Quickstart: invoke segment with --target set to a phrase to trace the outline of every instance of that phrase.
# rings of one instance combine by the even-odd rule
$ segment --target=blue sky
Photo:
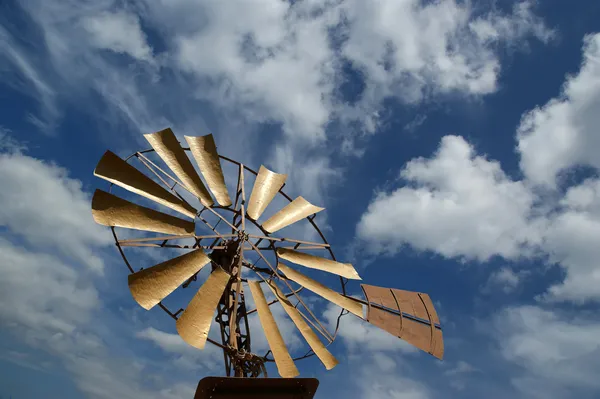
[[[288,176],[287,191],[328,209],[318,216],[339,259],[353,263],[367,283],[430,293],[444,325],[445,357],[441,362],[347,315],[332,351],[341,364],[328,373],[314,358],[298,364],[301,374],[320,378],[318,397],[379,398],[491,397],[590,398],[599,396],[600,276],[597,239],[600,235],[599,125],[600,89],[600,5],[597,1],[452,1],[385,0],[280,1],[194,1],[32,0],[0,4],[0,267],[0,398],[169,398],[190,397],[200,377],[222,373],[222,358],[216,350],[194,351],[177,337],[174,324],[157,309],[146,313],[132,300],[126,284],[126,271],[114,247],[110,231],[93,223],[89,205],[94,188],[106,186],[91,173],[106,148],[124,156],[148,146],[141,135],[171,126],[178,136],[213,133],[220,152],[256,168],[263,164]],[[289,347],[297,353],[305,350],[300,337],[280,311],[278,316]],[[337,309],[315,300],[315,310],[326,323],[334,320]],[[158,255],[138,252],[135,259],[144,264],[155,264]]]

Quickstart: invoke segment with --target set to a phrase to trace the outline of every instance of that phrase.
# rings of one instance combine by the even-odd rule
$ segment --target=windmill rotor
[[[223,350],[226,375],[238,377],[267,377],[266,363],[274,362],[281,377],[292,378],[300,374],[294,362],[315,355],[328,371],[339,363],[327,347],[335,340],[342,315],[350,313],[441,359],[443,355],[443,339],[439,319],[429,295],[421,293],[361,284],[365,300],[348,295],[346,287],[349,280],[362,280],[353,265],[338,261],[315,220],[317,214],[324,210],[300,196],[292,198],[283,191],[287,176],[261,166],[258,173],[242,163],[218,154],[213,135],[183,137],[189,147],[183,147],[170,128],[144,136],[152,148],[136,152],[124,160],[110,151],[104,153],[93,174],[111,184],[108,191],[96,190],[92,202],[92,214],[97,223],[111,227],[117,248],[130,272],[128,282],[133,299],[147,311],[157,306],[175,320],[177,332],[187,344],[202,350],[207,342]],[[309,348],[305,355],[292,357],[271,308],[280,305]],[[126,253],[129,247],[181,250],[182,254],[146,268],[134,267]],[[329,331],[302,297],[308,291],[342,308],[333,332]],[[252,352],[249,315],[258,318],[270,349],[264,356]],[[310,223],[319,242],[282,237],[282,230],[298,223]],[[192,299],[174,311],[163,303],[177,291],[196,290]],[[223,167],[226,163],[237,171],[237,183],[233,191],[228,188]],[[337,291],[315,279],[313,275],[338,276],[341,286]],[[114,186],[133,194],[134,202],[111,193]],[[141,232],[142,237],[119,238],[120,230]],[[220,340],[208,336],[212,323],[219,325]],[[287,204],[273,213],[276,197],[282,197]],[[248,310],[246,303],[248,293],[252,298],[255,307]],[[151,174],[144,173],[131,164],[135,160]],[[246,179],[254,177],[251,192],[247,192]],[[209,276],[201,282],[199,276],[204,269]],[[153,204],[153,208],[140,205],[141,200]]]

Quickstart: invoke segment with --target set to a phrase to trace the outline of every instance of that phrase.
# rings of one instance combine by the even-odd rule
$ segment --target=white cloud
[[[464,361],[461,360],[457,362],[455,367],[447,370],[444,373],[445,375],[452,376],[459,374],[471,373],[472,372],[476,371],[478,370],[468,363]]]
[[[451,387],[460,391],[464,390],[467,385],[467,376],[475,372],[481,372],[470,364],[462,360],[459,360],[454,367],[448,369],[444,371],[444,375],[448,377],[449,383]]]
[[[131,321],[102,307],[100,288],[115,283],[96,273],[102,265],[99,259],[110,256],[102,248],[111,234],[106,231],[101,236],[90,220],[89,195],[81,189],[81,182],[68,178],[64,169],[21,154],[1,154],[1,162],[4,197],[0,197],[2,208],[3,236],[0,240],[0,260],[3,276],[0,280],[0,322],[12,336],[7,345],[16,342],[27,345],[28,349],[6,359],[26,365],[41,357],[44,369],[52,368],[52,372],[61,373],[63,369],[70,374],[75,385],[89,398],[135,398],[144,397],[164,399],[193,395],[196,376],[183,373],[174,380],[161,382],[158,376],[166,370],[164,365],[154,363],[146,354],[137,353],[129,335],[120,333],[131,331]],[[65,234],[71,234],[70,241],[60,238]]]
[[[91,35],[90,41],[92,45],[100,49],[105,49],[113,51],[117,53],[125,53],[136,59],[148,61],[152,60],[152,50],[148,44],[145,35],[142,30],[137,16],[121,11],[112,13],[110,12],[102,12],[82,19],[83,28]]]
[[[181,337],[177,334],[169,333],[149,327],[136,333],[136,337],[150,341],[163,350],[164,352],[172,357],[172,363],[182,369],[187,370],[201,368],[214,373],[218,372],[222,369],[223,355],[221,349],[209,343],[206,346],[204,350],[198,350],[185,343]],[[211,332],[216,332],[216,322],[211,325]]]
[[[361,398],[366,399],[392,398],[397,399],[426,399],[432,396],[426,386],[414,379],[407,377],[405,371],[400,369],[395,360],[381,353],[363,355],[361,365],[356,364],[358,377],[355,383],[361,391]]]
[[[600,390],[600,382],[597,377],[597,371],[600,367],[598,355],[600,349],[597,338],[600,333],[600,323],[595,318],[583,315],[577,316],[567,312],[551,311],[544,310],[538,307],[524,306],[502,310],[494,318],[495,334],[500,343],[501,352],[505,359],[519,366],[512,379],[512,384],[527,397],[543,398],[554,397],[592,396]]]
[[[377,125],[373,118],[382,100],[391,97],[411,102],[420,101],[431,93],[442,93],[457,92],[469,95],[480,95],[496,91],[501,68],[496,49],[498,45],[507,44],[516,45],[531,36],[544,41],[549,40],[552,34],[531,11],[533,2],[516,2],[512,15],[503,15],[495,11],[476,17],[469,4],[460,4],[453,0],[432,2],[425,4],[417,0],[381,0],[367,4],[358,0],[345,2],[343,6],[348,25],[347,31],[348,39],[342,46],[343,55],[365,74],[366,87],[358,107],[349,112],[363,111],[357,119],[363,119],[367,130],[373,130]]]
[[[15,40],[12,34],[5,27],[0,24],[0,64],[4,73],[8,72],[15,75],[6,77],[3,81],[4,84],[10,85],[32,97],[34,100],[39,102],[41,106],[38,116],[29,113],[29,119],[37,125],[43,132],[51,132],[55,119],[60,118],[60,111],[56,102],[57,93],[48,81],[49,77],[40,70],[36,64],[40,59],[33,54],[30,54],[19,44]],[[42,119],[48,120],[45,123]]]
[[[260,150],[261,158],[279,162],[279,152],[293,153],[294,180],[289,185],[301,185],[304,192],[326,199],[330,182],[338,177],[330,159],[335,147],[315,146],[333,138],[351,148],[352,130],[372,130],[377,126],[379,112],[384,100],[392,97],[413,101],[432,91],[453,91],[478,95],[494,91],[500,70],[498,50],[503,44],[517,45],[531,37],[547,41],[547,31],[530,10],[528,1],[522,2],[511,15],[493,11],[479,17],[466,5],[447,0],[424,5],[415,0],[376,2],[366,9],[360,1],[298,2],[292,4],[277,0],[261,0],[260,5],[232,5],[226,2],[184,0],[175,2],[142,1],[119,8],[111,1],[84,1],[63,0],[54,2],[35,1],[21,5],[35,23],[36,57],[24,51],[19,52],[29,62],[23,65],[13,57],[8,61],[35,85],[53,94],[45,102],[46,108],[57,107],[56,99],[65,99],[76,108],[93,113],[105,132],[122,131],[125,125],[145,147],[138,131],[151,132],[171,125],[180,133],[205,133],[210,128],[219,137],[220,149],[231,154],[243,153],[245,158],[252,158],[254,150]],[[343,83],[340,66],[348,62],[361,71],[368,87],[356,107],[345,104],[340,92]],[[496,33],[492,37],[480,38],[470,24],[477,23]],[[381,66],[387,43],[391,43],[392,68]],[[256,122],[267,122],[273,127],[269,133],[256,133]],[[351,126],[329,129],[331,121],[349,122]],[[134,58],[125,60],[105,50],[127,53]],[[38,123],[49,123],[52,118],[38,115]],[[229,18],[232,12],[243,15],[243,19]],[[112,142],[123,146],[125,135]],[[39,76],[52,77],[50,82],[40,81]],[[151,35],[151,42],[146,38],[141,26]],[[372,51],[378,51],[375,58],[365,57]]]
[[[417,101],[427,96],[427,92],[458,92],[477,95],[495,92],[501,67],[497,48],[505,44],[516,46],[530,38],[547,41],[552,34],[533,13],[531,1],[518,2],[510,15],[493,11],[477,16],[470,6],[447,0],[426,4],[413,0],[381,0],[367,6],[356,0],[323,3],[305,2],[290,3],[278,0],[261,0],[260,4],[244,5],[210,1],[140,2],[126,9],[115,9],[112,1],[78,2],[64,0],[50,4],[33,2],[24,6],[41,29],[51,62],[40,64],[30,70],[51,68],[66,83],[60,87],[81,94],[89,88],[101,94],[105,101],[125,113],[124,117],[138,123],[157,118],[142,108],[135,106],[135,102],[149,102],[157,108],[167,103],[156,97],[156,83],[178,92],[164,94],[183,104],[198,98],[207,99],[231,115],[252,121],[280,123],[290,139],[300,138],[313,143],[324,141],[327,123],[338,118],[363,121],[362,129],[371,130],[377,125],[377,114],[386,98]],[[160,34],[160,43],[166,46],[164,53],[157,56],[157,61],[167,74],[139,65],[129,70],[96,50],[111,50],[144,61],[153,60],[153,51],[141,28],[140,17],[146,26]],[[366,88],[357,106],[345,106],[339,92],[344,80],[338,76],[343,62],[348,62],[361,71],[365,79]],[[244,15],[244,19],[231,19],[232,12]],[[143,98],[136,100],[128,94],[133,92]]]
[[[583,59],[580,71],[566,79],[560,96],[552,99],[542,106],[538,107],[524,115],[518,130],[518,149],[521,155],[521,169],[531,182],[556,187],[556,174],[573,166],[582,165],[589,165],[595,168],[600,168],[600,162],[595,150],[600,146],[597,131],[600,121],[597,110],[600,105],[600,34],[586,36],[583,49]]]
[[[79,273],[52,256],[34,252],[18,246],[5,239],[0,239],[0,260],[4,276],[0,282],[0,316],[3,320],[2,324],[21,332],[22,338],[30,344],[35,345],[55,335],[73,334],[79,324],[86,323],[92,310],[99,306],[98,294],[95,288],[88,283],[80,281]]]
[[[474,149],[461,136],[444,136],[436,154],[431,159],[417,158],[407,163],[400,176],[412,185],[399,188],[389,193],[384,192],[377,194],[358,224],[357,233],[360,238],[370,243],[373,250],[395,253],[408,244],[419,250],[431,250],[449,258],[462,257],[484,261],[495,255],[501,255],[507,258],[518,258],[523,252],[523,247],[539,240],[539,233],[529,220],[530,209],[535,198],[523,183],[513,181],[504,174],[499,163],[476,155]]]
[[[488,280],[482,289],[483,292],[490,292],[496,289],[500,289],[506,294],[514,292],[523,282],[523,280],[528,273],[525,271],[514,272],[510,267],[502,267],[502,268],[492,273],[488,279]]]
[[[548,293],[542,297],[546,300],[555,301],[567,300],[580,303],[590,300],[600,300],[600,269],[596,261],[600,256],[600,249],[595,238],[600,236],[600,180],[591,179],[584,181],[581,185],[570,188],[561,202],[562,211],[550,217],[550,223],[544,243],[544,248],[550,256],[551,260],[560,264],[567,271],[564,281],[549,288]]]
[[[103,260],[93,252],[95,250],[106,246],[113,241],[104,229],[94,223],[91,216],[90,197],[81,190],[81,182],[69,177],[66,169],[17,153],[1,153],[0,158],[0,168],[3,172],[0,176],[0,184],[3,188],[0,192],[0,225],[8,228],[28,242],[32,247],[48,249],[53,247],[100,274],[103,270]]]
[[[501,256],[506,259],[516,260],[522,257],[533,258],[543,255],[549,263],[558,263],[566,272],[565,279],[549,288],[539,299],[549,301],[569,301],[580,303],[600,298],[598,267],[594,260],[600,256],[595,240],[600,233],[600,180],[588,179],[581,184],[570,188],[562,199],[557,202],[553,197],[540,198],[525,181],[513,181],[505,175],[498,163],[474,155],[474,149],[461,137],[445,136],[438,151],[431,159],[412,159],[400,174],[410,185],[398,188],[391,192],[377,194],[357,225],[357,235],[376,253],[394,253],[409,245],[419,250],[429,250],[449,258],[456,257],[484,261],[494,256]],[[506,293],[513,291],[528,271],[512,272],[507,268],[492,274],[483,289],[488,291],[499,284]]]

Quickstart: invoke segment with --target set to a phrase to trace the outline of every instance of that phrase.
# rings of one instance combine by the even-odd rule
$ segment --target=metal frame
[[[251,377],[268,376],[264,362],[275,362],[269,357],[270,351],[261,357],[250,352],[251,335],[247,317],[257,309],[247,310],[241,285],[246,279],[242,278],[242,267],[252,270],[264,283],[274,278],[279,279],[289,290],[285,297],[294,297],[298,300],[295,306],[305,320],[331,344],[336,338],[341,318],[349,312],[342,309],[337,319],[334,333],[329,333],[298,294],[304,287],[294,289],[286,277],[280,275],[275,267],[267,260],[261,251],[272,251],[278,263],[275,243],[286,243],[294,244],[282,248],[301,249],[326,249],[332,260],[336,260],[330,245],[314,220],[316,215],[306,217],[323,242],[318,243],[272,236],[256,221],[245,215],[245,198],[244,171],[257,175],[256,171],[239,162],[219,154],[220,159],[238,166],[238,182],[234,204],[229,207],[218,206],[204,207],[195,216],[216,234],[202,235],[161,236],[146,238],[120,240],[113,226],[111,230],[121,257],[131,273],[135,272],[122,247],[154,247],[188,249],[202,248],[208,250],[225,249],[224,245],[216,245],[226,242],[228,238],[238,237],[242,240],[237,253],[238,264],[232,268],[232,276],[236,279],[230,283],[219,303],[215,320],[220,325],[221,343],[208,338],[208,342],[223,349],[226,374],[238,377]],[[154,148],[131,154],[125,161],[136,158],[149,170],[171,191],[183,201],[188,203],[175,189],[178,185],[187,191],[184,185],[149,159],[144,154],[154,152]],[[249,235],[239,237],[239,226],[244,232],[246,221],[249,221],[261,231],[263,235]],[[243,251],[254,251],[260,256],[253,265],[243,259]],[[183,308],[173,312],[160,302],[158,306],[176,321]],[[209,211],[219,219],[213,227],[202,215],[205,211]],[[222,234],[216,229],[222,221],[231,228],[231,234]],[[173,240],[194,238],[194,245],[172,244]],[[231,221],[216,211],[220,209],[233,212]],[[342,295],[346,296],[347,279],[340,277]],[[315,355],[311,348],[305,355],[293,358],[294,361],[304,359]],[[293,199],[284,192],[283,187],[277,192],[289,202]],[[182,287],[187,288],[196,278],[195,274]],[[201,240],[214,239],[210,245],[201,245]],[[268,267],[256,267],[258,261],[263,261]],[[306,309],[308,316],[299,310],[299,304]],[[269,307],[280,300],[276,299],[268,303]],[[264,246],[257,246],[265,240]],[[244,328],[244,333],[240,328],[240,323]],[[111,182],[109,192],[114,186]],[[191,149],[183,148],[186,152]]]

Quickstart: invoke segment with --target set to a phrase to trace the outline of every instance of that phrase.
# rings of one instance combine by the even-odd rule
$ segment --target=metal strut
[[[267,373],[264,358],[251,352],[251,340],[247,309],[245,303],[245,298],[242,287],[238,279],[241,263],[240,258],[243,239],[239,239],[227,241],[224,249],[216,249],[210,254],[213,271],[219,266],[228,272],[232,274],[232,278],[217,307],[217,315],[215,320],[220,327],[221,340],[223,347],[226,376],[257,378],[262,376],[267,378]]]

